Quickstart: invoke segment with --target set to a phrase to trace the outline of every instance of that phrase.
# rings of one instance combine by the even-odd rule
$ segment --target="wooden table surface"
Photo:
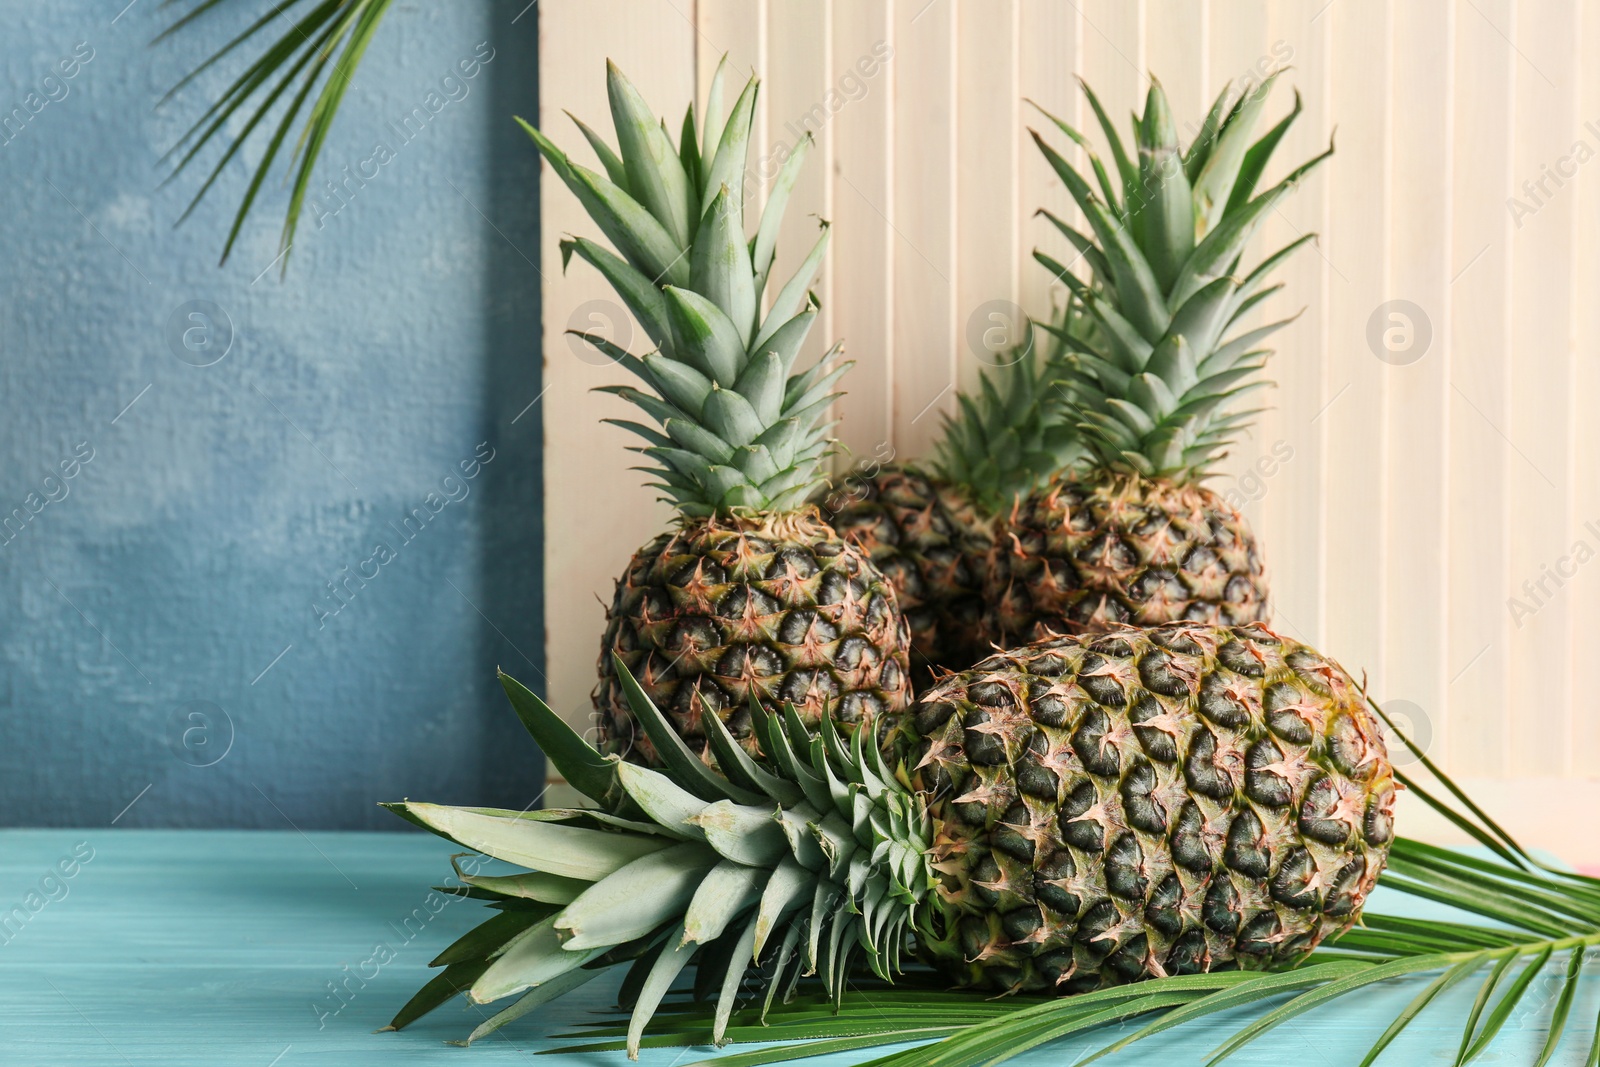
[[[614,1065],[627,1063],[622,1053],[529,1059],[555,1033],[610,1003],[616,980],[602,979],[468,1049],[446,1046],[482,1019],[481,1011],[457,999],[402,1033],[374,1034],[428,975],[427,960],[483,916],[478,902],[454,899],[425,925],[402,922],[424,905],[428,885],[448,874],[449,844],[420,833],[374,834],[111,830],[0,830],[0,957],[0,1065],[272,1067],[454,1064],[460,1067]],[[1239,1065],[1351,1066],[1426,979],[1416,979],[1355,997],[1274,1031],[1230,1061]],[[1462,997],[1470,1004],[1473,983],[1465,983],[1457,998],[1421,1017],[1379,1064],[1449,1063],[1459,1039]],[[1248,1010],[1221,1021],[1180,1028],[1105,1062],[1170,1066],[1193,1064],[1250,1014]],[[1544,1038],[1555,980],[1534,992],[1480,1064],[1530,1065]],[[1554,1063],[1581,1064],[1600,1000],[1600,983],[1589,982],[1573,1007],[1576,1021]],[[1048,1045],[1012,1062],[1065,1067],[1115,1035],[1101,1030],[1092,1040]],[[689,1064],[710,1054],[709,1049],[645,1051],[645,1067]],[[1420,911],[1396,895],[1379,902],[1387,911]],[[805,1062],[836,1067],[864,1058],[859,1054]],[[346,999],[332,998],[328,986],[348,981]]]

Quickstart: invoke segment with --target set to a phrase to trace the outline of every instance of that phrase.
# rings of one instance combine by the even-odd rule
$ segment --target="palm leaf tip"
[[[289,162],[289,192],[278,252],[285,270],[319,157],[350,83],[393,0],[283,0],[194,67],[162,98],[164,103],[195,82],[199,75],[225,62],[279,20],[289,27],[258,54],[163,157],[163,163],[180,153],[166,181],[184,173],[233,118],[248,116],[237,134],[227,135],[220,157],[178,220],[185,221],[211,191],[224,169],[288,95],[287,100],[234,213],[220,259],[226,263],[290,132],[308,100],[314,99]],[[201,0],[154,39],[156,44],[176,37],[222,4],[222,0]],[[298,21],[290,21],[290,9],[307,10]]]

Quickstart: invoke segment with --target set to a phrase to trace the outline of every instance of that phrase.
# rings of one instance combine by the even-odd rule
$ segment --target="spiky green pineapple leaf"
[[[1268,354],[1256,345],[1272,331],[1242,328],[1241,321],[1275,291],[1263,282],[1306,238],[1280,249],[1240,279],[1240,257],[1269,212],[1332,152],[1331,146],[1262,193],[1254,192],[1271,158],[1301,108],[1297,95],[1294,110],[1255,141],[1253,130],[1275,81],[1277,74],[1258,85],[1224,89],[1189,148],[1179,147],[1168,100],[1153,77],[1143,116],[1135,116],[1132,131],[1135,161],[1092,91],[1083,87],[1123,179],[1120,203],[1090,150],[1105,203],[1074,164],[1036,132],[1032,137],[1090,225],[1088,235],[1055,216],[1046,216],[1077,253],[1075,263],[1065,264],[1041,250],[1034,257],[1068,288],[1089,329],[1049,331],[1080,358],[1063,361],[1063,386],[1075,408],[1072,419],[1095,468],[1183,482],[1202,480],[1242,426],[1236,401],[1260,382],[1256,360]],[[1193,356],[1194,375],[1170,361],[1174,343],[1181,338]],[[1088,139],[1067,123],[1052,120],[1072,142],[1088,149]]]

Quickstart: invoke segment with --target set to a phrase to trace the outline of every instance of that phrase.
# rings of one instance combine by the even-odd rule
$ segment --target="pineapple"
[[[1242,92],[1222,91],[1191,147],[1180,152],[1168,102],[1153,79],[1143,116],[1135,121],[1136,162],[1128,158],[1114,128],[1088,86],[1084,88],[1110,143],[1121,187],[1090,150],[1099,192],[1035,132],[1035,140],[1089,221],[1092,237],[1044,211],[1077,251],[1089,277],[1086,281],[1046,253],[1034,253],[1070,290],[1086,316],[1087,330],[1048,327],[1070,351],[1061,374],[1088,462],[1021,501],[1000,524],[986,592],[988,628],[1002,642],[1101,629],[1116,623],[1154,625],[1179,619],[1233,625],[1268,619],[1268,589],[1261,554],[1244,518],[1202,482],[1256,412],[1237,410],[1240,397],[1264,384],[1257,375],[1270,354],[1260,343],[1290,319],[1244,330],[1239,321],[1282,286],[1265,284],[1274,269],[1313,235],[1302,236],[1241,277],[1240,255],[1266,216],[1333,148],[1297,168],[1281,183],[1256,196],[1254,190],[1272,153],[1301,106],[1252,144],[1249,138],[1276,76]],[[1067,124],[1053,119],[1068,138],[1088,150],[1088,140]]]
[[[838,493],[840,504],[833,521],[841,533],[864,548],[894,586],[911,632],[914,679],[925,685],[937,669],[962,670],[990,651],[983,629],[983,582],[993,544],[993,524],[1015,501],[1077,461],[1075,434],[1054,383],[1060,361],[1059,342],[1052,342],[1053,352],[1040,353],[1031,339],[1013,351],[1005,364],[984,370],[977,395],[958,394],[958,414],[947,417],[934,459],[924,467],[913,465],[882,467],[869,476],[852,476]]]
[[[922,952],[961,983],[994,989],[1084,991],[1109,983],[1230,966],[1252,968],[1290,964],[1353,923],[1381,872],[1393,833],[1395,786],[1379,726],[1354,682],[1335,662],[1258,624],[1235,628],[1173,622],[1159,627],[1050,639],[995,655],[925,693],[915,711],[898,721],[888,743],[936,827],[931,857],[941,875],[940,924],[925,930]]]
[[[839,998],[854,958],[889,980],[914,950],[957,985],[1067,993],[1164,974],[1290,966],[1355,922],[1388,857],[1395,786],[1380,732],[1356,685],[1334,661],[1262,627],[1171,626],[1056,639],[993,656],[971,671],[950,676],[890,728],[881,751],[858,729],[847,742],[829,719],[814,733],[791,706],[774,715],[752,702],[748,719],[769,762],[757,765],[716,716],[705,719],[715,771],[684,743],[619,662],[618,678],[638,722],[663,757],[660,771],[601,757],[528,690],[501,676],[514,707],[551,761],[601,809],[517,812],[405,802],[392,810],[461,845],[528,870],[510,875],[463,874],[457,892],[491,900],[498,913],[434,960],[446,968],[396,1015],[398,1029],[462,990],[477,1004],[520,997],[473,1032],[475,1039],[623,962],[631,965],[622,996],[634,1005],[627,1045],[636,1056],[644,1028],[676,976],[695,963],[698,998],[716,1004],[713,1037],[719,1044],[751,966],[768,1003],[810,970]]]
[[[613,666],[620,660],[671,717],[681,736],[702,744],[708,718],[722,717],[751,746],[745,707],[751,697],[794,704],[813,726],[825,712],[852,724],[899,711],[909,702],[908,637],[890,585],[863,551],[841,538],[809,501],[823,486],[830,447],[823,418],[847,365],[835,365],[838,346],[805,371],[794,366],[818,310],[810,285],[826,247],[826,228],[798,269],[761,311],[784,206],[811,142],[805,140],[782,165],[753,239],[745,234],[746,155],[758,86],[752,78],[723,120],[723,68],[715,74],[703,123],[689,109],[677,149],[632,84],[608,63],[608,94],[620,151],[578,123],[605,168],[603,175],[576,164],[539,131],[524,125],[555,172],[575,193],[617,252],[580,237],[562,241],[564,259],[577,255],[604,274],[649,336],[655,350],[637,357],[598,335],[580,335],[644,383],[607,389],[642,410],[650,423],[608,419],[638,435],[653,483],[679,513],[678,525],[638,551],[616,586],[602,642],[595,702],[603,747],[649,763],[659,756],[649,738],[637,736]]]

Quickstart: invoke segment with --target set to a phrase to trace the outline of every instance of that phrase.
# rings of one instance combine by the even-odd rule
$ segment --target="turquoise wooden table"
[[[427,975],[426,961],[481,917],[481,904],[458,899],[429,914],[427,886],[448,872],[449,844],[419,833],[371,834],[114,830],[0,830],[0,1065],[272,1067],[432,1064],[462,1067],[623,1065],[623,1054],[532,1057],[552,1043],[541,1039],[605,1007],[616,986],[604,979],[467,1050],[442,1043],[465,1035],[484,1015],[461,999],[403,1032],[374,1034]],[[1423,981],[1404,982],[1278,1029],[1231,1061],[1241,1065],[1350,1066]],[[1151,1040],[1107,1062],[1172,1066],[1194,1064],[1248,1013]],[[1541,1044],[1555,983],[1528,1001],[1481,1064],[1530,1065]],[[1410,1028],[1380,1064],[1449,1063],[1460,1035],[1433,1010]],[[1067,1065],[1114,1035],[1102,1030],[1092,1041],[1051,1044],[1013,1062],[1019,1065]],[[710,1049],[645,1051],[645,1067],[692,1063]],[[1581,1064],[1588,1024],[1571,1032],[1555,1063]],[[1573,1009],[1577,1019],[1593,1020],[1600,1005],[1600,983],[1591,982]],[[1405,901],[1384,895],[1377,906],[1400,912]],[[838,1067],[850,1057],[806,1062]]]

